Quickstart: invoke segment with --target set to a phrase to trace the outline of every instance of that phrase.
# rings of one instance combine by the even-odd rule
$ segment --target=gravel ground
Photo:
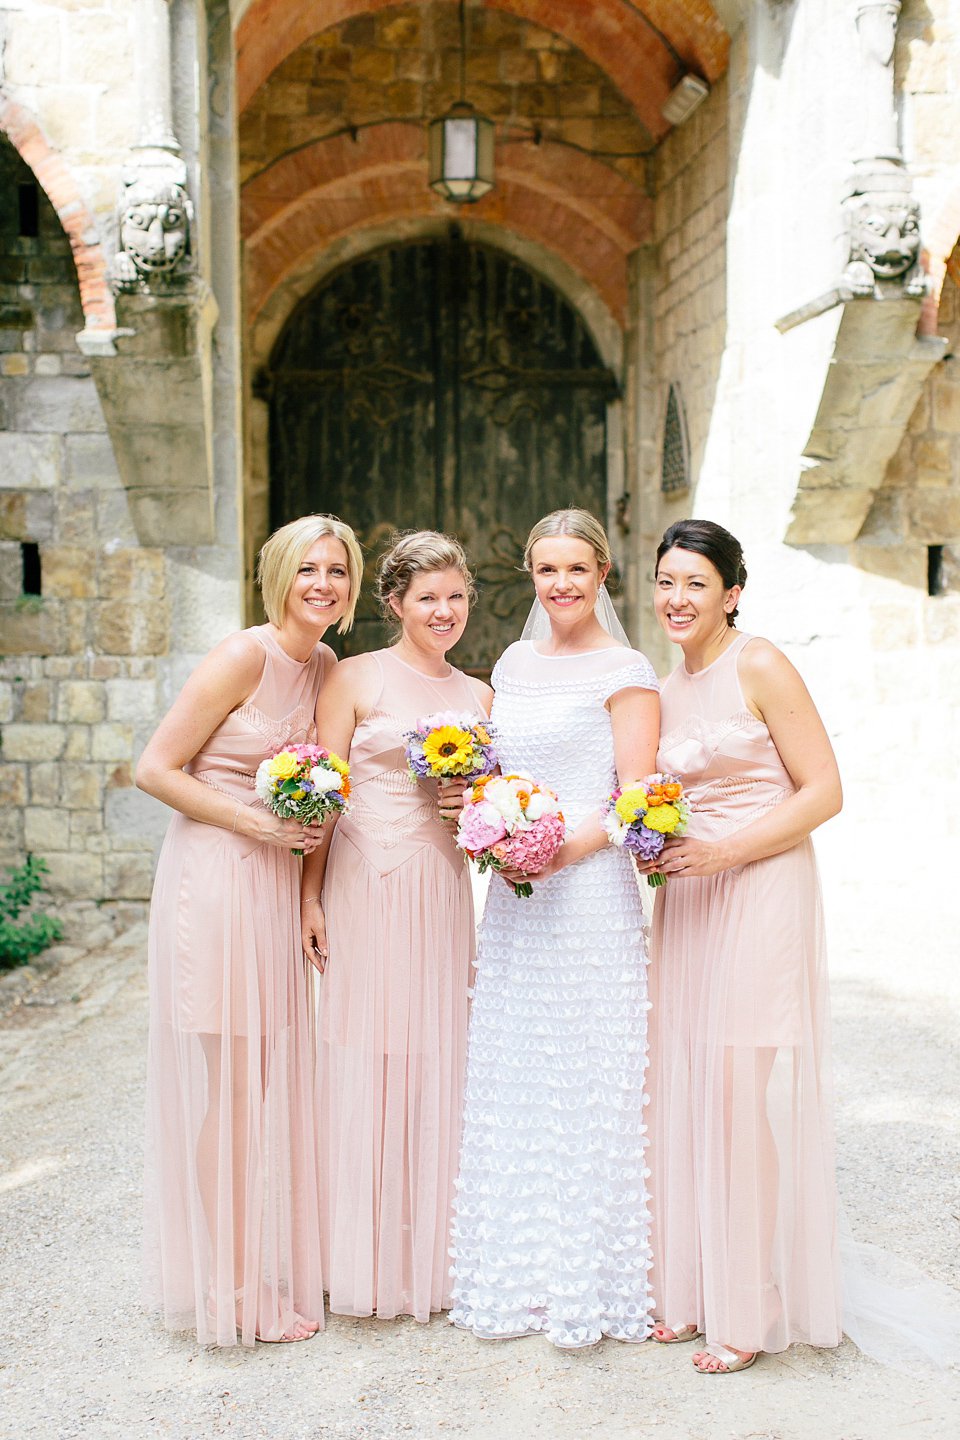
[[[625,1346],[607,1341],[589,1351],[563,1355],[538,1339],[483,1344],[437,1317],[429,1325],[330,1318],[325,1333],[302,1345],[204,1351],[187,1335],[165,1333],[138,1305],[143,1083],[146,1032],[145,929],[142,923],[87,953],[78,944],[60,949],[57,974],[41,971],[0,988],[13,1006],[0,1025],[0,1435],[111,1437],[282,1437],[286,1440],[379,1440],[400,1431],[426,1437],[459,1436],[487,1440],[582,1440],[595,1435],[611,1440],[729,1440],[875,1440],[879,1437],[956,1437],[960,1430],[960,1376],[950,1373],[915,1381],[865,1360],[848,1341],[831,1353],[796,1347],[738,1377],[704,1378],[692,1371],[689,1347]],[[957,996],[899,996],[842,972],[835,987],[839,1162],[842,1189],[856,1230],[960,1286],[960,1052]]]

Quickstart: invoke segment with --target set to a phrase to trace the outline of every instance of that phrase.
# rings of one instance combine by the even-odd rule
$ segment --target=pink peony
[[[458,843],[460,847],[472,853],[477,853],[487,849],[506,836],[506,828],[503,818],[495,806],[485,800],[464,806],[458,828]]]
[[[504,852],[502,858],[506,865],[531,875],[539,873],[554,857],[565,839],[565,823],[559,815],[547,814],[538,819],[529,829],[517,833],[498,849]]]

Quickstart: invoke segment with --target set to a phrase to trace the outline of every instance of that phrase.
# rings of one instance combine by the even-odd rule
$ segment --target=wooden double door
[[[457,534],[478,577],[479,602],[453,658],[464,669],[484,674],[518,633],[532,598],[532,586],[521,568],[524,539],[534,521],[553,509],[577,504],[606,519],[606,411],[617,387],[578,314],[546,280],[504,253],[465,241],[454,226],[447,237],[387,247],[335,272],[301,303],[279,338],[262,384],[270,406],[271,527],[312,511],[331,512],[354,527],[366,550],[367,572],[354,630],[337,644],[343,655],[371,649],[387,643],[370,585],[378,556],[395,530],[428,528]]]

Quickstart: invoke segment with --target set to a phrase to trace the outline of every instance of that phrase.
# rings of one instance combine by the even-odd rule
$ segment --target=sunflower
[[[434,773],[443,775],[456,773],[457,769],[469,764],[473,753],[473,739],[469,732],[453,726],[444,726],[433,731],[423,743],[424,757]]]

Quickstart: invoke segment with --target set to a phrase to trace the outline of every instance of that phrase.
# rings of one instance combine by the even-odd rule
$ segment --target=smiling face
[[[658,620],[670,639],[676,643],[695,646],[706,644],[728,629],[727,617],[736,607],[741,591],[739,585],[726,590],[719,572],[707,557],[675,547],[665,553],[659,563],[655,587],[655,608]]]
[[[463,576],[458,568],[452,567],[444,570],[415,574],[401,600],[391,594],[389,601],[390,607],[402,623],[404,640],[424,652],[435,655],[442,655],[456,644],[463,634],[469,614],[469,596]]]
[[[588,618],[594,611],[600,585],[606,577],[609,565],[601,566],[593,546],[587,541],[571,536],[562,535],[537,539],[530,554],[530,564],[537,595],[553,625],[564,627],[572,626]]]
[[[308,625],[322,634],[325,629],[340,620],[348,606],[350,595],[350,582],[346,547],[338,538],[329,535],[321,537],[312,544],[302,559],[286,602],[286,618],[298,625]]]

